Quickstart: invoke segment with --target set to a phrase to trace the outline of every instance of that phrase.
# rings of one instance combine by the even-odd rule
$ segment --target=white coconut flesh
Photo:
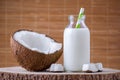
[[[51,54],[55,52],[60,50],[62,48],[62,44],[60,43],[55,42],[54,40],[48,37],[44,34],[40,34],[35,32],[27,31],[19,31],[15,33],[13,37],[14,39],[25,47],[33,51],[35,51],[46,54]]]

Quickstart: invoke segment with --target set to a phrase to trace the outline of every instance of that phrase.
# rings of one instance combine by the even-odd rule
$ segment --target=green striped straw
[[[84,8],[81,8],[79,14],[77,21],[75,28],[80,28],[80,25],[81,19],[84,14]]]

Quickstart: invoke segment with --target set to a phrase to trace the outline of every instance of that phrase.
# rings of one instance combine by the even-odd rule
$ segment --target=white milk
[[[64,66],[66,71],[81,71],[82,69],[82,65],[88,63],[90,63],[90,33],[88,28],[66,28],[64,31]]]

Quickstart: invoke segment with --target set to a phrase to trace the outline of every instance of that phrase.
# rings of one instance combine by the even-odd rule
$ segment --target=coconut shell
[[[13,52],[15,57],[17,60],[17,61],[19,64],[20,65],[29,71],[41,71],[46,69],[50,67],[51,64],[56,62],[60,57],[63,51],[62,49],[58,51],[57,51],[54,53],[50,54],[46,54],[35,51],[33,51],[25,47],[14,39],[13,36],[15,34],[14,32],[13,35],[12,35],[10,40],[11,48]],[[21,31],[20,29],[19,31]],[[17,30],[16,32],[18,32]]]

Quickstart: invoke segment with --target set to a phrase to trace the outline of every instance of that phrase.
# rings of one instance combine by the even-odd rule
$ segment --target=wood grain
[[[56,73],[52,72],[31,72],[27,71],[23,68],[19,67],[9,67],[5,68],[0,68],[0,79],[3,80],[17,80],[15,79],[20,80],[40,80],[38,79],[43,80],[103,80],[101,79],[106,80],[119,80],[120,78],[120,70],[111,69],[105,68],[104,67],[103,72],[92,73],[76,72],[61,72],[63,73],[59,72],[54,72]]]

